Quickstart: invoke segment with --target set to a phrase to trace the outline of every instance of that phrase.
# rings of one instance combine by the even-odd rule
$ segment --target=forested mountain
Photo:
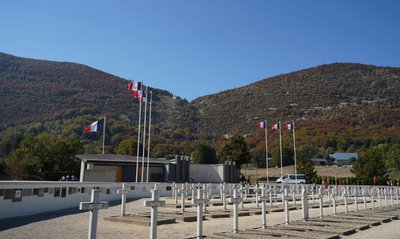
[[[251,136],[246,138],[252,149],[263,144],[263,131],[257,130],[257,121],[267,119],[269,126],[281,119],[284,124],[295,120],[299,143],[345,151],[351,146],[358,148],[381,142],[400,142],[400,68],[386,67],[347,63],[333,63],[269,78],[238,88],[200,97],[191,102],[179,98],[164,90],[154,89],[154,94],[152,122],[156,136],[152,142],[152,154],[158,157],[166,154],[189,153],[195,143],[216,143],[220,135],[236,133]],[[117,153],[123,151],[119,146],[123,142],[133,138],[138,115],[138,104],[127,90],[127,80],[112,75],[80,64],[28,59],[0,53],[0,149],[5,156],[12,151],[24,137],[27,131],[52,131],[64,137],[74,134],[86,141],[100,140],[98,136],[94,137],[83,133],[83,126],[88,123],[105,115],[110,119],[107,130],[106,144],[111,152]],[[285,142],[290,142],[290,134],[284,134]],[[272,140],[271,145],[277,144],[277,140]],[[271,132],[272,138],[277,132]]]
[[[52,121],[86,115],[113,117],[137,122],[138,103],[127,90],[128,81],[104,72],[82,65],[73,63],[38,60],[17,57],[0,52],[0,132],[8,127],[29,123]],[[187,103],[179,98],[174,99],[171,93],[157,89],[153,89],[154,93],[153,106],[153,121],[171,129],[178,120],[183,117],[184,107]]]
[[[399,129],[400,121],[400,68],[378,67],[367,65],[344,63],[324,65],[283,75],[268,78],[240,88],[198,98],[192,102],[200,113],[200,129],[205,131],[240,132],[253,132],[256,119],[267,119],[272,123],[282,119],[284,122],[295,121],[308,125],[313,124],[319,125],[325,122],[335,122],[337,127],[345,126],[364,127],[372,126]]]

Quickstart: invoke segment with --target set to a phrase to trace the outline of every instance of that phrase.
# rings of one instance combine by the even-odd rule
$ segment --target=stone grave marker
[[[155,184],[154,189],[151,189],[152,199],[150,200],[145,200],[144,202],[144,206],[147,207],[151,207],[151,214],[150,233],[150,238],[152,239],[156,239],[157,237],[157,223],[158,211],[158,207],[164,207],[165,205],[165,201],[161,201],[159,197],[159,189],[157,188],[157,184]]]
[[[91,201],[89,202],[81,202],[79,206],[80,211],[81,210],[90,210],[89,215],[89,222],[88,239],[94,239],[96,238],[97,228],[98,214],[98,210],[108,208],[108,202],[103,201],[99,201],[99,190],[97,189],[92,189],[91,194]]]

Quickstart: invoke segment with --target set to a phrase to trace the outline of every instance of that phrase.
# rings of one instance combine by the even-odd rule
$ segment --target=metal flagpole
[[[296,154],[296,150],[295,135],[295,125],[293,120],[292,124],[293,130],[292,128],[293,132],[293,139],[294,151],[294,155],[295,171],[295,181],[297,185],[297,169]]]
[[[148,141],[147,148],[148,146],[147,159],[147,173],[146,182],[149,182],[149,163],[150,151],[150,147],[151,131],[151,120],[152,104],[152,96],[153,92],[152,91],[148,91],[150,92],[150,100],[149,117],[149,124],[148,137]]]
[[[269,182],[269,170],[268,165],[269,167],[268,156],[268,139],[267,128],[268,128],[267,124],[267,120],[265,120],[265,139],[266,155],[266,169],[267,185]]]
[[[137,150],[136,167],[136,182],[138,182],[139,165],[139,156],[140,144],[140,140],[141,124],[141,113],[142,103],[140,99],[139,101],[139,116],[138,131],[137,146]],[[141,89],[142,85],[141,85],[140,89],[137,90],[143,90]]]
[[[144,118],[143,138],[142,153],[142,160],[141,177],[141,182],[144,182],[144,174],[145,156],[145,152],[146,138],[146,134],[147,116],[147,96],[148,90],[146,85],[146,89],[145,96],[144,98],[142,94],[142,96],[140,100],[145,99],[145,100],[144,104],[145,102]]]
[[[103,133],[103,137],[102,152],[103,156],[104,154],[105,140],[105,131],[106,121],[106,117],[104,117]]]
[[[282,143],[281,128],[281,121],[278,122],[279,129],[280,145],[280,153],[281,169],[281,178],[283,175],[283,164],[282,149]]]

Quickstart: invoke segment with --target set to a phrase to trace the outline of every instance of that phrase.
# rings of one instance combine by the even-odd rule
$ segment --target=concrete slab
[[[295,221],[290,224],[291,227],[294,227],[308,229],[313,231],[326,232],[333,233],[341,235],[350,235],[354,233],[356,233],[356,228],[348,226],[339,226],[321,222],[309,221]]]
[[[104,217],[104,220],[107,221],[117,222],[124,223],[139,225],[146,226],[150,226],[150,217],[142,215],[138,215],[128,214],[123,217],[119,216],[114,216]],[[174,223],[176,222],[175,218],[169,217],[164,217],[159,215],[157,219],[157,225],[168,224]]]

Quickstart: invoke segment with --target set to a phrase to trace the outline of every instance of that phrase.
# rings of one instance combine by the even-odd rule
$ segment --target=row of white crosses
[[[321,186],[301,185],[301,202],[304,220],[309,219],[308,204],[308,195],[311,193],[313,201],[316,192],[319,200],[320,216],[323,219],[323,206],[325,193],[327,194],[333,210],[333,214],[336,214],[337,196],[342,196],[345,207],[345,212],[348,212],[348,207],[347,200],[352,196],[354,200],[354,210],[358,212],[358,198],[362,196],[364,205],[364,210],[367,210],[367,197],[370,197],[372,202],[372,209],[375,209],[375,197],[378,197],[379,207],[383,207],[382,202],[382,196],[385,202],[385,207],[389,207],[389,196],[390,198],[390,205],[393,207],[395,198],[398,206],[400,204],[399,199],[399,192],[398,188],[390,187],[352,186],[343,186],[339,189],[334,187],[330,187],[325,191]],[[289,208],[290,192],[292,195],[293,204],[296,202],[296,195],[299,191],[298,185],[264,185],[258,186],[257,184],[254,188],[256,199],[256,205],[258,209],[261,202],[261,224],[262,228],[267,228],[266,207],[266,202],[273,203],[272,196],[276,197],[278,193],[282,193],[282,202],[284,206],[285,218],[285,223],[289,225]],[[185,198],[191,190],[192,198],[192,204],[197,206],[197,238],[203,238],[203,213],[210,200],[213,188],[211,184],[193,184],[189,185],[188,183],[180,185],[172,184],[172,193],[176,198],[180,192],[181,198],[181,209],[184,213],[185,203]],[[243,208],[243,199],[249,196],[249,187],[237,184],[220,184],[220,191],[225,211],[227,197],[231,197],[231,202],[233,205],[233,232],[237,233],[239,230],[238,207],[241,202]],[[108,208],[108,202],[103,202],[99,200],[99,189],[93,189],[91,193],[91,202],[80,202],[80,210],[90,210],[89,219],[88,239],[92,239],[96,238],[98,210]],[[165,201],[161,201],[159,197],[160,191],[165,191],[167,187],[156,184],[151,191],[152,199],[144,201],[144,206],[151,207],[150,239],[157,239],[157,227],[158,207],[165,207]],[[121,217],[125,216],[126,206],[126,199],[130,189],[126,183],[116,192],[121,195]]]

